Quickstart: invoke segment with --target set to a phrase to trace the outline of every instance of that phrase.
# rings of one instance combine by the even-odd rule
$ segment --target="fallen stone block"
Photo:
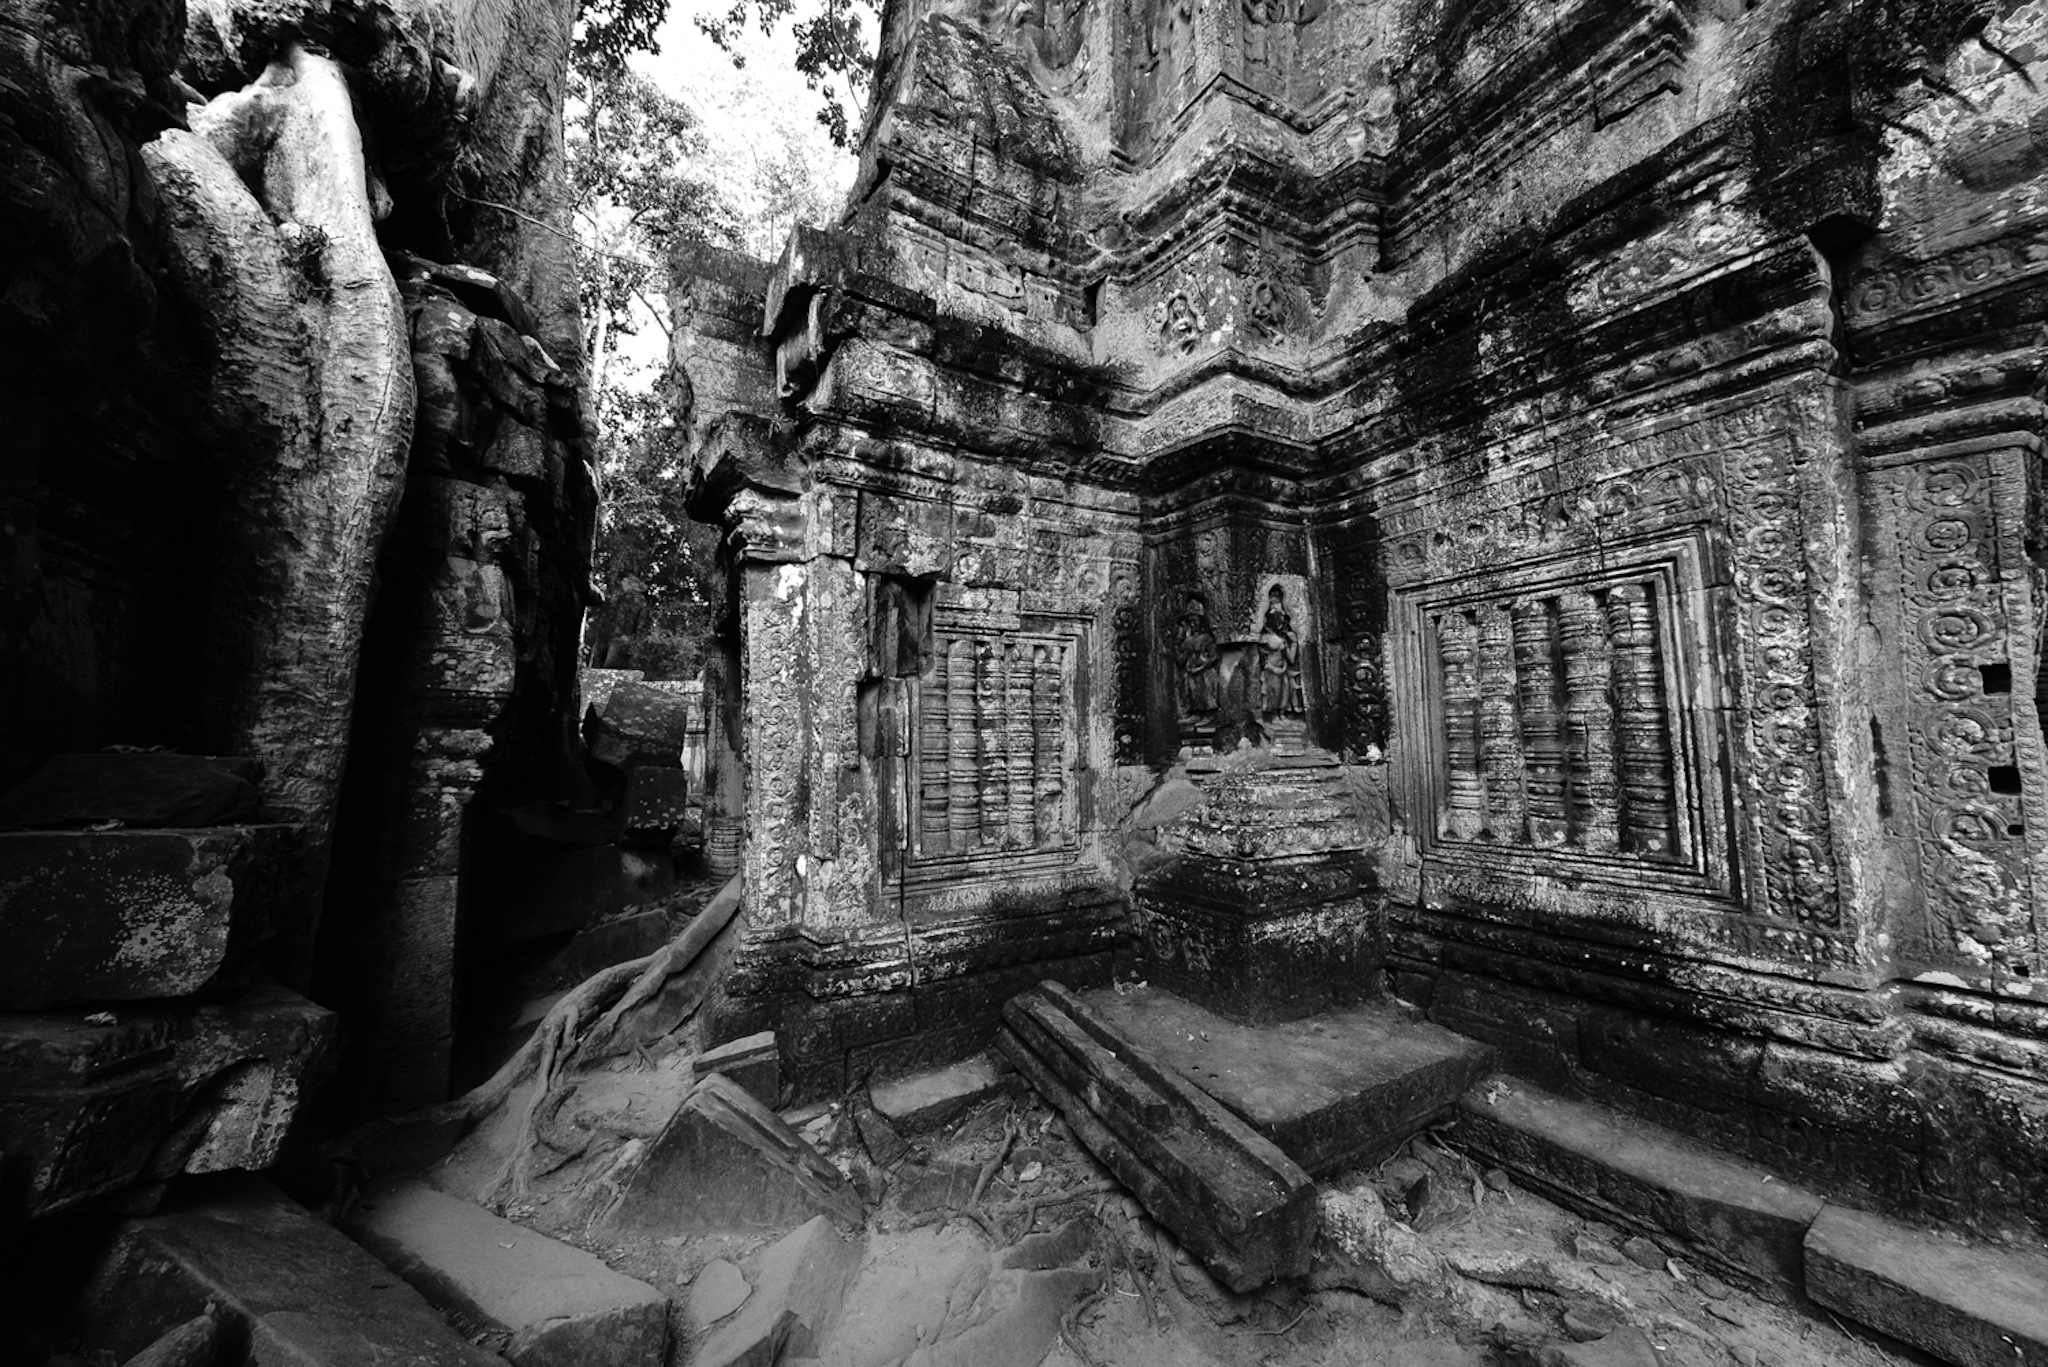
[[[668,844],[682,828],[688,798],[688,778],[682,769],[643,765],[629,770],[621,811],[622,840],[628,844]]]
[[[777,1362],[806,1357],[825,1339],[838,1319],[848,1289],[860,1267],[865,1239],[844,1239],[823,1215],[814,1218],[766,1249],[758,1257],[753,1292],[737,1313],[717,1324],[697,1346],[692,1367],[772,1367]]]
[[[647,1149],[622,1185],[624,1196],[608,1221],[617,1230],[668,1235],[734,1230],[785,1228],[814,1216],[827,1216],[849,1229],[864,1221],[864,1205],[847,1178],[766,1106],[730,1080],[716,1073],[703,1077]]]
[[[229,1001],[186,1009],[176,1050],[177,1068],[186,1089],[187,1124],[193,1126],[192,1145],[182,1151],[177,1171],[190,1174],[263,1169],[275,1162],[292,1121],[336,1060],[341,1031],[337,1014],[275,984],[258,986]]]
[[[526,1367],[661,1367],[668,1348],[668,1301],[660,1291],[611,1269],[596,1257],[408,1178],[375,1185],[360,1198],[348,1219],[347,1232],[438,1307],[505,1338],[502,1355]]]
[[[1804,1240],[1806,1293],[1815,1301],[1960,1367],[2007,1367],[2019,1363],[2048,1362],[2048,1255],[1975,1243],[1901,1225],[1873,1214],[1830,1204],[1815,1219]]]
[[[1237,1292],[1308,1272],[1317,1221],[1314,1185],[1308,1174],[1267,1139],[1119,1032],[1065,987],[1048,982],[1005,1003],[1002,1046],[1027,1079],[1063,1114],[1083,1143],[1136,1195],[1150,1213],[1223,1283]]]
[[[0,828],[52,828],[81,827],[112,821],[134,828],[200,827],[246,823],[257,814],[259,768],[254,760],[144,752],[102,752],[58,755],[0,797]]]
[[[593,709],[594,715],[586,725],[586,736],[593,758],[622,770],[642,765],[678,767],[688,727],[689,706],[682,694],[639,682],[621,682],[612,689],[602,709]]]
[[[191,830],[40,831],[0,833],[0,1010],[35,1010],[72,1001],[112,1002],[190,996],[204,988],[234,983],[254,965],[254,950],[268,935],[294,843],[295,828],[284,826],[228,826]]]
[[[159,1181],[177,1174],[260,1168],[274,1162],[289,1124],[331,1063],[340,1025],[336,1015],[280,987],[266,986],[217,1004],[0,1015],[0,1207],[28,1218],[48,1215],[107,1195],[137,1181]]]
[[[201,1195],[175,1210],[120,1225],[82,1293],[79,1317],[92,1347],[123,1361],[150,1346],[168,1329],[206,1313],[209,1303],[234,1326],[252,1364],[289,1363],[315,1367],[502,1367],[502,1359],[470,1343],[412,1288],[343,1235],[253,1176],[210,1182]]]
[[[779,1099],[781,1084],[778,1044],[774,1031],[764,1031],[719,1045],[696,1056],[691,1065],[699,1079],[716,1072],[736,1084],[766,1106],[773,1107]]]
[[[111,1193],[144,1176],[159,1143],[183,1112],[185,1089],[176,1065],[177,1021],[167,1014],[139,1012],[87,1020],[85,1012],[0,1015],[0,1172],[6,1213],[31,1218],[47,1216]]]
[[[1455,1134],[1464,1147],[1511,1172],[1520,1181],[1572,1208],[1626,1227],[1652,1230],[1687,1241],[1694,1257],[1744,1278],[1796,1291],[1801,1285],[1805,1231],[1822,1209],[1822,1198],[1753,1165],[1610,1108],[1555,1096],[1504,1076],[1474,1086],[1461,1101]]]
[[[914,1135],[934,1131],[1000,1091],[1003,1081],[994,1061],[984,1053],[948,1066],[870,1085],[872,1107],[901,1135]]]

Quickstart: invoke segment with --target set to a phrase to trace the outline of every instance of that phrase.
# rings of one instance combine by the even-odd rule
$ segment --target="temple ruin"
[[[774,263],[689,245],[669,264],[694,517],[719,528],[726,597],[713,669],[688,685],[575,669],[595,510],[573,294],[559,235],[559,113],[572,6],[289,5],[150,1],[151,30],[88,0],[34,0],[0,54],[8,238],[27,268],[3,298],[23,459],[0,473],[7,730],[0,760],[0,1097],[7,1237],[65,1239],[96,1314],[142,1285],[105,1360],[128,1361],[168,1328],[258,1343],[283,1282],[239,1292],[232,1229],[375,1254],[471,1338],[423,1361],[855,1363],[1105,1362],[1199,1323],[1175,1360],[1590,1364],[2048,1361],[2048,523],[2042,486],[2048,421],[2048,9],[2031,0],[891,0],[853,194],[835,227],[798,229]],[[610,1318],[517,1323],[447,1269],[530,1229],[576,1245]],[[556,989],[515,1023],[506,982]],[[267,1170],[277,1187],[208,1187],[227,1170]]]

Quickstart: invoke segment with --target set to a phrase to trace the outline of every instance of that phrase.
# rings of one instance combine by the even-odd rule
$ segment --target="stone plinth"
[[[1462,1095],[1490,1066],[1491,1049],[1436,1025],[1411,1020],[1397,1005],[1378,1003],[1338,1010],[1291,1022],[1252,1026],[1235,1023],[1154,986],[1121,991],[1095,990],[1082,998],[1107,1023],[1239,1116],[1310,1173],[1320,1176],[1383,1157],[1423,1128],[1454,1113]]]
[[[1188,770],[1203,799],[1159,832],[1160,849],[1176,856],[1138,881],[1135,912],[1147,977],[1232,1019],[1257,1022],[1297,1019],[1336,1003],[1361,1000],[1375,992],[1384,956],[1383,903],[1363,880],[1366,835],[1342,771],[1327,754],[1275,757],[1253,751],[1243,756],[1193,762]]]

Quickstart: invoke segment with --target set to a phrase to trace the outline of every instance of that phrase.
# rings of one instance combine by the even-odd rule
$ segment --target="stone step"
[[[651,1286],[612,1270],[596,1257],[408,1178],[383,1182],[366,1191],[351,1212],[346,1231],[435,1305],[503,1342],[498,1351],[515,1363],[539,1367],[572,1362],[593,1367],[662,1367],[669,1345],[669,1300]]]
[[[1274,1280],[1306,1274],[1317,1218],[1313,1183],[1308,1174],[1263,1136],[1103,1019],[1071,991],[1050,981],[1013,998],[1004,1005],[1002,1047],[1026,1078],[1062,1113],[1081,1140],[1183,1244],[1233,1290],[1247,1291]]]
[[[74,1001],[117,1002],[190,996],[203,989],[247,981],[258,945],[269,936],[299,832],[289,825],[253,825],[170,830],[0,831],[0,1011],[37,1010]]]
[[[1995,1247],[1908,1227],[1866,1212],[1829,1204],[1807,1230],[1804,1241],[1806,1293],[1815,1301],[1960,1367],[2013,1367],[2017,1364],[2048,1362],[2048,1257],[2039,1252]]]
[[[988,1054],[979,1054],[954,1064],[870,1085],[871,1104],[898,1134],[915,1135],[934,1131],[1000,1091],[1005,1082],[994,1060]]]
[[[205,1313],[210,1303],[231,1322],[250,1362],[329,1367],[503,1367],[503,1359],[468,1342],[411,1286],[342,1234],[293,1203],[257,1177],[237,1177],[208,1183],[205,1192],[176,1210],[120,1225],[81,1297],[81,1319],[91,1347],[125,1362],[170,1330]]]
[[[1255,1026],[1237,1023],[1155,987],[1085,992],[1081,998],[1103,1019],[1247,1122],[1311,1174],[1322,1176],[1389,1155],[1411,1136],[1454,1113],[1461,1096],[1492,1065],[1490,1048],[1435,1025],[1412,1020],[1396,1004],[1381,1002],[1329,1011],[1302,1019]]]
[[[1802,1288],[1806,1230],[1823,1208],[1822,1198],[1754,1165],[1608,1107],[1551,1095],[1518,1079],[1498,1075],[1471,1088],[1462,1099],[1454,1133],[1458,1143],[1567,1206],[1683,1246],[1685,1255],[1749,1282],[1794,1292]]]

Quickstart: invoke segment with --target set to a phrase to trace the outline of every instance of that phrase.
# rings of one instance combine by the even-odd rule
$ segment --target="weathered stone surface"
[[[773,1031],[764,1031],[722,1044],[698,1054],[690,1064],[700,1079],[711,1073],[720,1074],[751,1095],[763,1105],[772,1108],[780,1103],[781,1081],[778,1045]]]
[[[998,1092],[1004,1083],[991,1057],[981,1054],[948,1066],[870,1084],[869,1093],[874,1109],[900,1134],[917,1135],[936,1130]]]
[[[768,1108],[730,1080],[713,1073],[701,1079],[622,1182],[624,1198],[608,1220],[616,1230],[636,1232],[682,1233],[783,1228],[817,1214],[849,1228],[858,1228],[864,1217],[862,1202],[845,1177]]]
[[[679,767],[689,725],[688,704],[680,694],[644,683],[628,681],[613,686],[589,728],[590,752],[596,759],[624,770],[643,765]]]
[[[1234,1022],[1154,986],[1082,993],[1082,1000],[1107,1023],[1238,1115],[1314,1176],[1383,1158],[1413,1134],[1451,1115],[1465,1091],[1489,1068],[1490,1050],[1437,1026],[1413,1021],[1394,1005],[1376,1005],[1331,1010],[1289,1022],[1254,1027]]]
[[[1348,1190],[1326,1189],[1319,1194],[1319,1220],[1309,1284],[1319,1289],[1336,1288],[1350,1289],[1397,1308],[1447,1298],[1450,1272],[1441,1257],[1424,1244],[1410,1227],[1394,1219],[1374,1187],[1363,1185]]]
[[[120,1359],[138,1353],[169,1327],[201,1315],[211,1303],[246,1341],[253,1361],[301,1362],[326,1367],[386,1367],[394,1361],[426,1367],[485,1367],[502,1360],[460,1336],[418,1293],[339,1232],[289,1201],[260,1179],[248,1177],[210,1186],[202,1197],[161,1214],[121,1225],[81,1297],[81,1319],[93,1344]]]
[[[625,843],[665,845],[675,838],[683,825],[689,790],[687,778],[682,769],[642,765],[629,770],[620,816]]]
[[[2048,1357],[2048,1305],[2042,1294],[2048,1286],[2048,1257],[2039,1252],[1971,1243],[1830,1203],[1815,1219],[1805,1238],[1805,1290],[1815,1301],[1960,1367],[1990,1367]]]
[[[500,1352],[523,1367],[662,1367],[668,1351],[668,1300],[651,1286],[612,1270],[591,1254],[498,1217],[481,1208],[408,1178],[373,1185],[355,1202],[346,1231],[436,1305],[506,1336]]]
[[[122,1001],[190,995],[211,984],[228,984],[255,965],[258,948],[273,928],[296,835],[290,826],[244,826],[174,831],[0,832],[0,1007],[22,1011],[77,1000]]]
[[[340,1028],[334,1014],[274,985],[206,1006],[121,1007],[117,1012],[0,1013],[0,1192],[9,1211],[30,1217],[51,1214],[109,1195],[134,1182],[238,1168],[259,1169],[275,1162],[288,1127],[331,1066]]]
[[[1545,1346],[1535,1357],[1539,1367],[1661,1367],[1663,1359],[1645,1333],[1634,1326],[1623,1326],[1593,1341]]]
[[[752,1294],[736,1315],[717,1324],[698,1346],[693,1361],[699,1367],[772,1367],[781,1360],[807,1357],[830,1331],[840,1313],[845,1294],[860,1266],[864,1238],[843,1238],[824,1215],[815,1217],[759,1253]]]
[[[1567,1203],[1621,1224],[1647,1228],[1685,1240],[1697,1258],[1795,1291],[1801,1284],[1806,1229],[1823,1208],[1821,1198],[1756,1166],[1630,1116],[1597,1105],[1553,1096],[1518,1080],[1502,1077],[1475,1086],[1461,1101],[1456,1133],[1462,1144],[1514,1173],[1517,1179]]]
[[[101,752],[58,755],[0,797],[0,827],[40,828],[86,826],[110,821],[141,828],[217,826],[246,823],[257,815],[256,763],[248,760],[154,752]]]
[[[752,1294],[752,1287],[739,1267],[724,1259],[716,1259],[699,1271],[691,1284],[689,1299],[689,1317],[700,1332],[737,1311]]]
[[[1087,1147],[1143,1202],[1147,1210],[1232,1290],[1243,1291],[1308,1270],[1317,1216],[1313,1180],[1278,1148],[1057,984],[1047,983],[1005,1004],[1003,1048],[1027,1079],[1060,1111]]]
[[[121,1367],[213,1367],[222,1338],[220,1317],[209,1310],[167,1331],[139,1353],[128,1359]]]

